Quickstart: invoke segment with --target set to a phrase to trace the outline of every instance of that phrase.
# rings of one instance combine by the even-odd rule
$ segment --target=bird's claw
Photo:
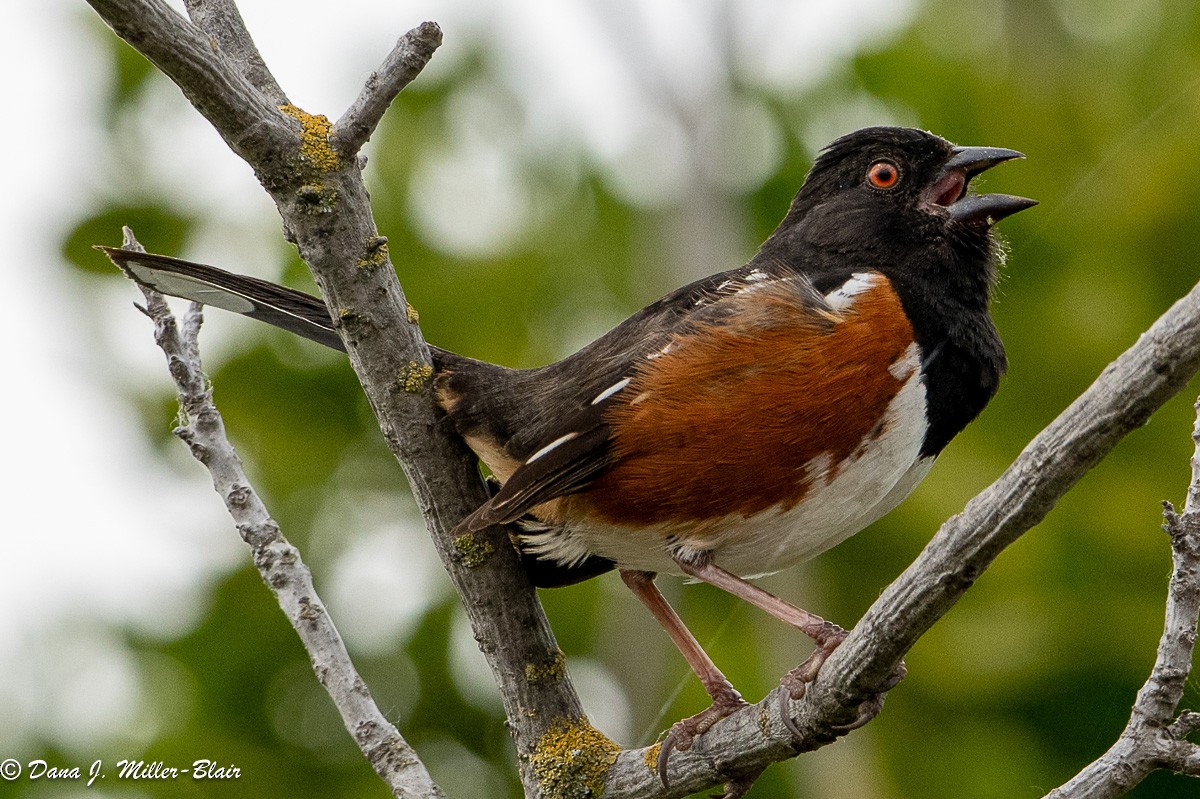
[[[820,667],[840,641],[825,651],[823,647],[814,652],[812,656],[782,679],[781,684],[786,690],[779,692],[780,716],[786,728],[797,738],[802,738],[804,734],[796,724],[789,711],[789,702],[803,698],[807,685],[815,679]],[[837,735],[843,735],[866,725],[881,711],[887,693],[904,679],[907,673],[907,666],[901,661],[877,693],[871,695],[859,705],[855,719],[844,725],[831,725],[830,729]]]
[[[789,702],[803,698],[808,684],[814,681],[822,665],[848,634],[845,630],[837,628],[817,644],[817,648],[806,660],[783,677],[779,683],[785,690],[779,693],[780,714],[784,724],[797,739],[803,737],[803,733],[793,719],[789,711]]]
[[[669,788],[668,765],[670,754],[675,751],[686,751],[690,749],[695,738],[707,732],[715,723],[748,705],[736,692],[731,690],[729,694],[716,697],[711,706],[695,715],[675,723],[667,734],[661,745],[657,761],[657,771],[663,786]],[[726,799],[736,799],[741,793],[730,794],[728,785],[726,791]],[[748,782],[742,792],[750,786]],[[729,784],[734,785],[736,780]]]

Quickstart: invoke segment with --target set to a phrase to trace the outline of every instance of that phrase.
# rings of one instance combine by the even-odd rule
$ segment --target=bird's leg
[[[624,582],[650,611],[665,630],[701,682],[714,702],[710,707],[698,714],[673,725],[660,749],[657,767],[660,778],[667,787],[667,764],[670,753],[675,750],[687,750],[695,737],[704,733],[716,722],[747,704],[717,667],[653,582],[655,573],[621,569],[620,573]]]
[[[781,685],[787,690],[781,696],[781,716],[786,726],[799,738],[802,734],[787,711],[787,699],[797,700],[803,697],[807,685],[815,679],[822,665],[848,634],[843,628],[816,615],[790,604],[758,586],[714,564],[705,552],[701,557],[681,553],[674,558],[685,574],[726,591],[744,600],[802,631],[814,641],[816,648],[810,657],[782,678]],[[848,731],[864,724],[877,713],[882,703],[882,699],[876,698],[864,703],[856,720],[840,730]],[[894,681],[884,689],[889,689],[903,677],[904,667],[901,663]]]
[[[712,563],[709,557],[688,557],[680,555],[676,560],[682,571],[689,576],[719,588],[759,608],[802,631],[816,642],[819,647],[825,647],[832,641],[830,651],[848,635],[843,628],[818,616],[786,602],[758,586]]]

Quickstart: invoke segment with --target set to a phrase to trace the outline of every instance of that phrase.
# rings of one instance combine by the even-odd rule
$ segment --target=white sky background
[[[59,262],[60,239],[119,178],[95,126],[107,87],[107,62],[86,29],[90,10],[82,0],[7,0],[0,32],[7,160],[3,215],[7,304],[0,325],[5,371],[17,379],[0,394],[0,435],[5,445],[0,490],[0,603],[6,618],[0,640],[0,759],[30,734],[45,733],[88,756],[94,741],[138,718],[139,673],[104,627],[113,622],[164,635],[182,632],[195,620],[206,585],[246,556],[202,470],[177,446],[179,468],[167,469],[149,453],[133,413],[111,389],[136,381],[167,382],[163,359],[152,343],[148,322],[129,307],[138,294],[116,281],[102,287]],[[425,19],[438,20],[447,37],[428,72],[432,78],[480,39],[490,42],[510,84],[548,139],[587,150],[621,181],[620,162],[648,134],[658,162],[687,164],[688,155],[671,152],[680,122],[662,102],[667,97],[685,111],[702,105],[726,82],[713,20],[739,18],[732,40],[735,61],[750,79],[782,88],[800,88],[861,43],[903,25],[912,4],[870,0],[834,3],[764,0],[724,3],[680,0],[519,0],[416,2],[369,0],[243,0],[239,4],[264,57],[295,103],[336,118],[402,32]],[[221,263],[249,263],[274,249],[279,220],[248,170],[169,86],[150,100],[162,112],[149,134],[144,173],[166,186],[189,186],[188,206],[209,217],[189,256]],[[367,535],[361,549],[347,553],[343,566],[370,564],[371,579],[383,584],[424,579],[398,551],[398,535]],[[219,353],[237,329],[210,322],[205,352]],[[686,168],[661,177],[656,185],[685,190]],[[82,298],[103,291],[100,316]],[[646,55],[633,63],[631,43]],[[383,625],[402,625],[403,611]]]

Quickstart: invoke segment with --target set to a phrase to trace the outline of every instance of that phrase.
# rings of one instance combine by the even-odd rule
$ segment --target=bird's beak
[[[965,174],[968,180],[978,174],[996,165],[1009,160],[1025,158],[1024,154],[1014,150],[1004,148],[984,147],[964,147],[960,146],[954,148],[952,156],[943,167],[943,174],[953,170],[960,170]]]
[[[1025,158],[1023,154],[1012,149],[989,147],[955,147],[950,158],[944,165],[930,191],[929,202],[945,208],[951,219],[964,224],[980,224],[989,226],[1006,217],[1036,205],[1037,201],[1016,196],[1001,194],[968,195],[967,190],[970,180],[987,169],[1009,160]]]

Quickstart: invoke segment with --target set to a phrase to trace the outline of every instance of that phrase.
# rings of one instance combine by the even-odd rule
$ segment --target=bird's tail
[[[345,349],[327,308],[320,298],[263,280],[236,274],[218,268],[161,255],[100,246],[101,250],[132,280],[165,294],[220,308],[265,322],[340,351]],[[613,562],[593,555],[580,564],[568,566],[540,559],[530,553],[522,552],[522,561],[532,581],[539,587],[555,587],[573,584],[609,570],[614,566]],[[430,346],[435,367],[449,379],[458,378],[467,386],[479,384],[498,386],[511,372],[502,367],[468,358]],[[490,414],[483,414],[482,421],[464,413],[448,412],[457,429],[505,419],[502,409],[489,406]],[[470,392],[488,399],[507,396],[506,392]]]
[[[161,255],[101,246],[101,250],[132,280],[165,294],[191,300],[263,321],[337,350],[345,349],[324,303],[320,298],[263,280],[235,274],[218,268]]]

